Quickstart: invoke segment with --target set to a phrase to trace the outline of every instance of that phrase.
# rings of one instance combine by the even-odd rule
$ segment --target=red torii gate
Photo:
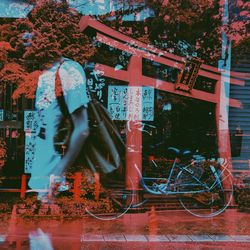
[[[224,158],[231,159],[231,155],[230,138],[228,126],[228,106],[237,108],[241,108],[241,102],[235,99],[226,97],[224,86],[226,83],[237,85],[244,86],[244,79],[250,79],[250,74],[228,71],[221,72],[219,69],[202,63],[198,75],[207,77],[217,81],[215,91],[215,93],[208,93],[194,88],[191,93],[176,90],[173,83],[145,76],[142,75],[142,59],[144,58],[178,69],[184,69],[185,58],[161,50],[143,43],[127,36],[87,16],[81,18],[79,25],[82,32],[87,28],[93,29],[96,33],[96,37],[97,41],[115,48],[121,50],[128,52],[132,55],[130,61],[127,71],[123,70],[116,71],[113,67],[101,64],[97,64],[95,69],[103,71],[105,76],[119,80],[129,82],[128,86],[148,86],[157,89],[184,96],[209,102],[216,104],[216,119],[218,143],[218,149],[220,157]],[[135,163],[141,171],[142,165],[142,158],[141,154],[142,142],[142,138],[141,131],[135,128],[135,122],[130,123],[131,132],[128,131],[127,140],[126,163],[126,179],[127,187],[131,189],[130,180],[132,177],[135,189],[139,188],[139,178],[135,167]],[[129,149],[132,144],[132,136],[133,138],[133,153]],[[232,167],[230,162],[228,168]]]

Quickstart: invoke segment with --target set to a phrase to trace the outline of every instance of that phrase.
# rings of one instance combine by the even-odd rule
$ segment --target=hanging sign
[[[198,75],[198,72],[203,61],[197,58],[192,58],[192,60],[186,62],[184,67],[179,76],[178,81],[175,87],[178,91],[179,90],[190,92],[193,89],[196,79]]]
[[[144,121],[152,121],[154,118],[154,89],[149,87],[141,87],[113,86],[109,86],[108,91],[108,110],[113,120],[121,120]]]
[[[0,109],[0,121],[4,121],[4,110],[2,109]]]
[[[37,126],[38,128],[37,117],[37,111],[24,111],[24,131],[27,131],[28,130],[32,132],[36,132]]]
[[[38,126],[37,117],[37,112],[35,111],[24,111],[24,121],[25,141],[25,165],[24,167],[25,171],[23,172],[28,173],[30,173],[33,164],[35,149],[35,139],[36,131]]]

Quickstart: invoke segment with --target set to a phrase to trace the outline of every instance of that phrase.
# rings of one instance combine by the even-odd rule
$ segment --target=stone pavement
[[[138,235],[132,234],[134,235],[126,234],[83,234],[80,240],[82,242],[104,242],[102,241],[109,242],[164,242],[218,242],[241,242],[241,243],[245,242],[250,243],[250,236],[244,235]]]
[[[32,247],[30,239],[28,239],[23,235],[16,236],[15,241],[9,242],[0,242],[0,249],[3,250],[11,249],[24,250],[28,249],[35,250],[46,250],[57,249],[64,250],[70,249],[74,250],[83,249],[91,249],[95,250],[100,249],[111,250],[130,249],[171,249],[207,249],[211,250],[219,249],[246,250],[250,248],[250,237],[242,236],[210,235],[157,235],[153,236],[147,235],[136,235],[106,234],[102,235],[86,234],[79,237],[65,237],[49,236],[48,240],[44,239],[35,239],[36,242],[40,241],[41,247],[34,246]]]
[[[33,217],[28,219],[20,218],[14,215],[3,217],[0,221],[0,249],[34,249],[38,250],[43,249],[70,249],[74,250],[81,249],[160,249],[243,249],[250,249],[250,214],[239,212],[234,209],[227,209],[224,213],[213,218],[205,219],[195,217],[184,211],[178,211],[172,210],[155,212],[154,216],[150,213],[126,214],[122,217],[116,220],[104,221],[89,217],[70,219],[57,219],[42,217]],[[36,242],[42,244],[42,247],[32,246],[30,242]]]

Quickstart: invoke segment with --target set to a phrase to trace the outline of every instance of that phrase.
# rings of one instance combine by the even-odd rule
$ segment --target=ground
[[[3,216],[0,222],[0,249],[75,249],[149,249],[250,249],[250,213],[240,212],[235,209],[227,209],[225,212],[213,218],[205,219],[195,217],[182,210],[152,211],[144,213],[140,213],[126,214],[119,219],[104,221],[89,217],[62,219],[42,216],[38,217],[22,218],[14,213]],[[42,244],[42,248],[32,245],[34,242]]]

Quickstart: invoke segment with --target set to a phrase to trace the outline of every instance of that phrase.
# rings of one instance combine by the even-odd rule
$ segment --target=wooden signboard
[[[186,91],[187,92],[191,92],[192,88],[193,89],[196,79],[198,75],[199,70],[202,63],[202,60],[201,60],[197,58],[192,58],[192,60],[187,61],[184,66],[179,76],[178,81],[175,88],[178,90]]]

